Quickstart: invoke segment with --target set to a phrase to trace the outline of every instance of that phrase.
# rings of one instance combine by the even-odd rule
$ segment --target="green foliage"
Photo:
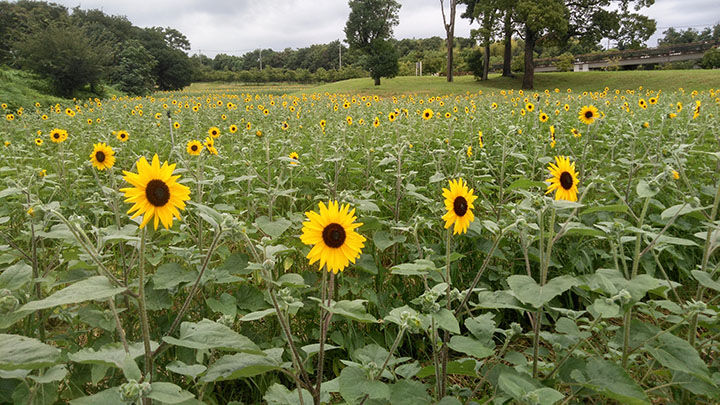
[[[397,75],[399,67],[398,66],[398,58],[396,50],[388,41],[382,40],[376,40],[368,52],[364,63],[365,67],[370,73],[371,78],[375,80],[375,85],[379,85],[381,77],[391,78]]]
[[[153,90],[155,85],[152,74],[153,70],[157,64],[156,60],[150,52],[137,40],[133,40],[124,42],[122,49],[117,56],[118,60],[116,65],[112,71],[110,78],[112,82],[117,83],[117,87],[121,90],[132,95],[143,95],[147,94]]]
[[[349,0],[350,13],[344,31],[346,35],[346,42],[353,48],[357,48],[364,52],[369,52],[375,45],[375,40],[386,40],[392,37],[393,27],[399,23],[398,15],[401,4],[394,0]]]
[[[472,72],[476,80],[482,77],[483,73],[484,57],[483,52],[479,48],[470,51],[468,56],[465,58],[467,69],[468,71]]]
[[[574,57],[571,53],[567,52],[559,56],[557,61],[552,64],[557,67],[558,71],[563,72],[568,72],[573,70]]]
[[[85,85],[96,86],[101,82],[108,59],[106,53],[102,46],[91,43],[83,29],[73,24],[61,22],[51,22],[45,30],[35,32],[15,44],[20,57],[20,65],[27,69],[48,77],[59,94],[68,97],[72,95]]]
[[[720,48],[713,48],[705,52],[701,61],[701,66],[705,69],[715,69],[720,68]]]

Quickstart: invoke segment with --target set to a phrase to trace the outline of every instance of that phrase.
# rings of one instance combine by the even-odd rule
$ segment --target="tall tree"
[[[480,38],[480,42],[484,49],[483,54],[483,69],[480,77],[483,81],[488,79],[489,68],[490,46],[493,40],[500,12],[499,8],[500,0],[466,0],[462,1],[467,5],[466,11],[460,17],[471,19],[471,22],[476,21],[480,24],[480,28],[472,31],[473,35]]]
[[[457,1],[455,0],[449,0],[449,18],[446,16],[444,6],[444,0],[440,0],[441,10],[443,18],[443,23],[446,33],[447,55],[446,77],[448,82],[453,82],[453,60],[454,38],[454,31],[456,11]]]
[[[346,35],[346,41],[349,45],[351,50],[355,50],[365,55],[365,68],[372,72],[376,71],[380,76],[375,75],[375,85],[380,85],[380,77],[393,77],[397,72],[397,54],[383,55],[376,54],[388,48],[381,43],[392,37],[393,27],[399,23],[398,15],[401,4],[394,0],[350,0],[349,5],[351,10],[344,31]],[[382,62],[382,69],[378,66],[372,66],[373,63]],[[387,68],[395,64],[394,74],[392,69]],[[391,58],[395,55],[394,62]]]
[[[568,28],[567,10],[562,0],[519,0],[516,9],[516,13],[518,20],[524,25],[523,35],[525,43],[524,54],[525,61],[524,66],[524,73],[522,85],[523,89],[532,89],[534,80],[534,52],[537,42],[546,35],[553,34],[559,37],[564,36]]]

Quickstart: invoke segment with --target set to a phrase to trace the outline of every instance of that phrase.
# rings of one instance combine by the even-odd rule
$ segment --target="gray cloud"
[[[158,26],[170,26],[184,33],[191,42],[193,53],[201,51],[211,57],[220,52],[238,55],[257,48],[269,48],[280,50],[288,47],[297,48],[344,38],[343,29],[349,13],[349,8],[346,0],[267,0],[263,1],[243,0],[130,0],[120,1],[86,0],[80,3],[76,0],[52,0],[71,8],[79,5],[84,9],[102,9],[105,13],[125,16],[136,25],[143,27]],[[654,46],[665,27],[720,23],[720,8],[717,0],[656,0],[654,5],[640,12],[658,20],[658,32],[649,40],[649,45]],[[439,0],[398,0],[402,5],[399,18],[400,22],[394,32],[396,38],[422,38],[445,35],[440,9]],[[460,18],[460,9],[456,19],[456,36],[469,37],[471,27],[468,20]]]

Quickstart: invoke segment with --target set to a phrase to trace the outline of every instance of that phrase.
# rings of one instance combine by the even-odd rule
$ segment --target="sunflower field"
[[[720,239],[720,126],[720,88],[663,92],[641,87],[578,93],[569,88],[530,92],[514,90],[446,95],[409,94],[385,97],[347,94],[157,93],[153,97],[76,100],[65,105],[16,105],[1,99],[0,153],[0,404],[145,404],[441,404],[718,403],[720,399]]]

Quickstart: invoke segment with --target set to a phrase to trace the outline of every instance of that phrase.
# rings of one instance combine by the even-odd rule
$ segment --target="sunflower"
[[[90,156],[90,160],[93,166],[99,170],[104,170],[113,167],[115,162],[114,152],[112,148],[104,143],[94,144],[94,149]]]
[[[571,134],[572,133],[574,137],[581,137],[581,133],[575,128],[572,128],[571,130]]]
[[[325,120],[321,120],[319,124],[319,125],[324,129],[326,125],[326,121]]]
[[[141,229],[154,218],[154,226],[156,230],[160,221],[166,229],[172,226],[174,217],[181,218],[178,209],[184,210],[186,201],[190,199],[190,190],[187,186],[177,183],[178,176],[172,176],[176,164],[168,165],[166,160],[161,167],[157,154],[155,154],[151,164],[142,156],[137,163],[138,173],[124,171],[124,179],[133,186],[120,189],[120,191],[125,193],[125,202],[130,202],[135,204],[128,210],[128,214],[133,213],[131,219],[143,214],[143,219],[140,226]]]
[[[285,121],[281,124],[281,129],[283,130],[287,130],[289,128],[289,124]]]
[[[450,112],[446,112],[444,115],[444,117],[448,119],[452,117],[452,116]]]
[[[299,159],[299,155],[297,152],[293,151],[287,156],[291,159],[293,159],[296,161],[291,161],[290,164],[292,165],[296,165],[299,163],[297,162]]]
[[[531,103],[527,103],[525,107],[525,109],[529,112],[530,112],[534,111],[535,105]]]
[[[68,135],[67,131],[61,129],[55,128],[50,133],[50,137],[53,143],[61,143],[65,141],[67,139]]]
[[[117,139],[121,141],[121,142],[125,142],[129,139],[129,135],[127,131],[123,130],[119,130],[116,135]]]
[[[6,120],[9,121],[13,121],[15,118],[13,114],[7,114],[6,116]]]
[[[498,108],[498,104],[494,102],[491,105],[491,109],[495,110],[496,109]]]
[[[683,108],[683,106],[682,102],[677,102],[676,106],[676,110],[679,114],[682,110]]]
[[[248,131],[252,129],[252,123],[248,121],[246,124],[246,130],[248,130]]]
[[[569,111],[570,107],[569,104],[564,104],[563,108],[565,111]]]
[[[548,121],[549,118],[547,114],[543,112],[539,116],[539,120],[544,123]]]
[[[578,119],[585,124],[588,125],[592,124],[599,116],[598,110],[595,106],[592,105],[588,106],[583,106],[579,112]]]
[[[162,118],[162,114],[159,112],[154,115],[155,119],[157,119],[158,120]]]
[[[66,108],[65,112],[67,116],[73,117],[75,116],[75,112],[71,109],[70,108]]]
[[[678,171],[674,170],[672,170],[672,175],[674,180],[678,180],[680,177],[680,175]]]
[[[43,142],[43,139],[39,138],[36,138],[35,141],[34,141],[37,146],[42,146]]]
[[[346,119],[347,125],[351,126],[353,122],[353,120],[351,116],[347,116]]]
[[[445,206],[447,213],[441,218],[446,221],[445,228],[447,229],[454,224],[453,234],[466,233],[470,223],[474,221],[474,216],[472,210],[474,207],[473,202],[478,198],[473,193],[473,189],[468,190],[467,184],[462,178],[449,181],[450,189],[443,188],[443,193]]]
[[[212,127],[208,129],[208,133],[211,137],[216,138],[220,136],[220,132],[219,128],[215,127]]]
[[[394,112],[390,112],[388,115],[388,119],[390,122],[394,122],[397,117],[397,116]]]
[[[173,123],[173,128],[178,129],[180,128],[180,123],[176,121],[176,122]]]
[[[472,147],[470,144],[467,148],[467,149],[466,153],[468,157],[472,157],[473,152],[472,151]]]
[[[649,98],[648,102],[650,103],[648,104],[654,105],[658,102],[658,98],[656,97],[651,97],[652,98]]]
[[[196,156],[200,154],[203,148],[203,144],[200,141],[194,140],[187,142],[187,148],[186,146],[187,153],[191,155]]]
[[[645,100],[644,99],[640,99],[638,102],[638,106],[642,108],[643,109],[647,109],[647,104]]]
[[[361,253],[366,238],[354,230],[364,224],[355,222],[355,209],[350,210],[350,206],[346,204],[340,206],[337,201],[330,201],[326,206],[323,202],[319,203],[319,213],[312,211],[305,212],[309,221],[303,222],[303,233],[300,237],[301,241],[308,245],[314,245],[306,257],[310,260],[310,265],[318,261],[321,270],[325,265],[327,270],[336,274],[346,268],[350,262],[354,263]]]
[[[424,110],[422,116],[424,120],[428,120],[432,118],[434,113],[432,109],[427,108],[427,109]]]
[[[550,183],[545,194],[555,191],[555,200],[577,201],[577,195],[578,191],[577,186],[579,182],[575,168],[575,162],[571,163],[569,157],[555,156],[555,160],[556,164],[550,163],[548,169],[552,177],[546,181]]]
[[[373,126],[376,128],[380,126],[380,119],[376,116],[373,121]]]
[[[217,149],[213,146],[207,146],[206,149],[209,154],[218,156],[218,152]]]
[[[235,125],[231,125],[229,128],[229,132],[232,133],[236,133],[238,131],[238,127]]]
[[[478,138],[479,146],[480,148],[484,148],[483,132],[481,130],[479,131],[478,132]]]
[[[47,115],[43,114],[41,117],[42,120],[47,120],[49,117]]]
[[[258,137],[262,137],[262,132],[261,130],[257,130],[255,134]]]

